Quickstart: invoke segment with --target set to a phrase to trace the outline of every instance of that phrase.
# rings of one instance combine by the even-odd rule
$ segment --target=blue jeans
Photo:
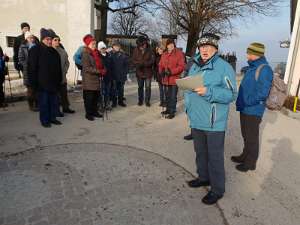
[[[163,106],[164,105],[166,104],[166,100],[165,89],[162,83],[160,82],[158,82],[159,88],[160,98],[160,102]]]
[[[223,195],[225,191],[225,179],[224,156],[224,148],[225,132],[217,132],[205,131],[196,129],[192,129],[192,134],[194,143],[194,147],[196,154],[196,158],[197,172],[201,181],[210,181],[211,191],[218,195]]]
[[[151,78],[147,79],[148,78],[137,78],[138,84],[138,98],[139,102],[144,102],[144,95],[145,97],[145,101],[146,103],[150,103],[151,95]],[[144,85],[145,87],[145,95],[144,92]]]
[[[46,124],[51,122],[51,121],[55,120],[59,110],[59,104],[58,97],[57,93],[53,92],[43,91],[39,91],[38,96],[39,109],[40,117],[40,121],[42,124]]]
[[[119,81],[113,80],[112,83],[112,91],[111,89],[112,93],[111,92],[112,101],[113,103],[117,103],[117,99],[119,102],[123,102],[124,92],[124,88],[125,82],[121,81]]]

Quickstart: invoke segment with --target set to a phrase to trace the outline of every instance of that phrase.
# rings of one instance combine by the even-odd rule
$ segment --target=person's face
[[[43,39],[42,42],[44,44],[49,47],[52,47],[52,38],[51,37],[47,37]]]
[[[118,45],[114,45],[113,47],[114,51],[119,52],[120,50],[120,46]]]
[[[59,47],[60,43],[60,39],[56,37],[52,39],[52,46],[55,48]]]
[[[204,46],[200,46],[199,49],[202,60],[205,62],[207,61],[214,56],[217,51],[217,50],[214,46],[208,45],[202,45]]]
[[[22,29],[22,33],[24,33],[24,34],[28,31],[30,31],[30,28],[29,27],[25,27]]]
[[[172,42],[171,44],[167,45],[167,48],[168,52],[172,52],[175,48],[175,46]]]
[[[163,49],[162,48],[158,48],[158,54],[161,55],[163,54]]]
[[[101,48],[100,51],[102,54],[105,54],[107,49],[105,48]]]
[[[35,43],[33,42],[35,41],[33,36],[29,36],[26,40],[27,40],[27,42],[31,44],[31,43]]]
[[[247,54],[247,60],[250,61],[254,61],[258,59],[260,57],[255,55],[249,54]]]
[[[92,41],[88,46],[90,49],[95,50],[96,48],[96,41]]]

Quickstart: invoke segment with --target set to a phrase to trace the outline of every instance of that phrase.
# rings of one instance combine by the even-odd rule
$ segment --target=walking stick
[[[294,103],[293,112],[296,112],[297,110],[298,97],[299,93],[300,85],[300,78],[299,80],[297,89]]]
[[[11,85],[11,80],[9,70],[7,70],[8,72],[7,73],[9,84],[10,93],[11,101],[13,100],[12,90]],[[7,69],[8,67],[8,63],[6,63]]]
[[[100,95],[101,107],[103,111],[103,116],[102,118],[104,122],[104,117],[106,116],[107,121],[108,119],[108,115],[106,107],[104,103],[105,99],[104,94],[104,87],[103,76],[100,76]]]

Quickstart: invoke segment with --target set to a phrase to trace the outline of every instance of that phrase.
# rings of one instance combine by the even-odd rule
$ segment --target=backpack
[[[287,97],[287,86],[284,82],[278,75],[274,74],[272,83],[271,87],[270,92],[266,100],[266,107],[271,110],[280,110],[284,104],[285,101]],[[261,71],[264,66],[267,66],[267,64],[261,64],[257,69],[255,75],[255,80],[257,81],[259,77]]]
[[[83,46],[82,46],[78,48],[73,57],[73,59],[77,68],[80,70],[82,70],[82,64],[81,60],[82,56]]]

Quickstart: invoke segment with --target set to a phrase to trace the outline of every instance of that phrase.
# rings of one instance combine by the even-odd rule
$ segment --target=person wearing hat
[[[104,97],[104,108],[107,110],[111,110],[110,98],[112,89],[111,88],[112,84],[111,65],[111,54],[107,51],[107,47],[105,43],[102,41],[101,40],[98,44],[98,49],[104,65],[107,71],[107,74],[104,76],[102,86],[103,88],[102,93]]]
[[[245,74],[241,83],[236,104],[237,109],[240,113],[240,119],[241,131],[244,142],[244,147],[241,155],[236,156],[232,156],[231,160],[237,164],[236,169],[242,172],[246,172],[249,170],[255,170],[259,154],[259,127],[266,107],[265,103],[271,89],[273,78],[273,72],[264,55],[265,51],[265,45],[256,42],[249,45],[247,49],[247,57],[249,66],[245,70]],[[256,77],[256,73],[258,73],[258,77]]]
[[[29,31],[26,31],[24,35],[25,39],[25,40],[21,45],[19,49],[18,57],[19,63],[22,67],[23,77],[23,84],[26,86],[27,90],[27,97],[29,108],[32,111],[36,112],[38,111],[37,98],[37,94],[35,89],[30,85],[28,77],[28,57],[29,51],[32,47],[36,45],[37,43],[35,36]]]
[[[21,28],[22,34],[15,38],[13,48],[14,55],[13,56],[14,65],[15,69],[19,72],[23,70],[21,63],[20,65],[18,57],[19,49],[21,45],[25,40],[25,33],[28,31],[30,31],[30,25],[26,22],[22,22],[20,26]]]
[[[147,38],[143,36],[139,36],[136,42],[137,46],[134,50],[132,58],[132,63],[136,68],[136,75],[138,83],[138,105],[141,106],[145,103],[147,107],[151,106],[150,102],[151,96],[151,82],[153,74],[153,70],[154,60],[155,60],[154,55],[151,50]],[[145,89],[144,91],[144,87],[145,85]]]
[[[54,32],[53,35],[52,43],[52,47],[59,53],[61,62],[62,74],[63,77],[59,92],[60,104],[61,104],[63,113],[67,113],[72,114],[76,112],[70,108],[70,105],[68,97],[67,86],[67,77],[68,70],[70,65],[67,52],[66,51],[62,46],[60,37]]]
[[[235,73],[231,65],[220,57],[218,53],[218,45],[219,37],[214,34],[208,33],[201,36],[197,44],[200,54],[195,56],[194,63],[190,69],[188,75],[189,77],[198,76],[202,77],[204,85],[192,91],[187,91],[184,93],[185,101],[185,107],[190,123],[194,145],[194,149],[196,153],[196,164],[198,176],[197,178],[187,182],[191,188],[210,186],[209,192],[203,197],[202,202],[209,205],[213,204],[223,197],[225,190],[224,148],[225,130],[226,130],[230,103],[235,100],[237,91],[236,84]]]
[[[159,72],[162,76],[162,82],[165,88],[166,98],[166,110],[161,113],[168,119],[174,119],[176,111],[177,99],[178,88],[176,84],[176,79],[179,79],[181,74],[184,70],[185,66],[185,58],[183,52],[176,48],[175,40],[171,39],[167,39],[166,46],[167,50],[163,54],[159,63]]]
[[[62,77],[61,62],[60,57],[57,51],[52,47],[52,43],[53,35],[51,31],[45,28],[41,28],[40,33],[40,43],[34,46],[29,50],[28,63],[28,77],[29,83],[31,87],[38,91],[38,101],[40,116],[40,121],[42,126],[46,128],[50,128],[52,124],[57,125],[61,125],[62,123],[56,119],[58,110],[59,112],[58,94],[62,81]]]
[[[85,45],[82,52],[82,75],[83,81],[82,79],[83,96],[85,109],[86,113],[85,118],[90,121],[94,121],[95,117],[100,119],[102,116],[98,111],[98,102],[100,95],[100,76],[105,76],[107,71],[104,66],[98,50],[97,51],[96,41],[92,35],[88,34],[88,35],[84,36],[83,41]]]
[[[126,107],[127,106],[124,101],[124,86],[127,79],[127,76],[129,68],[128,56],[121,50],[121,46],[119,42],[118,41],[114,41],[112,45],[113,50],[111,52],[111,61],[112,87],[112,106],[113,108],[117,106],[117,104],[122,107]]]

